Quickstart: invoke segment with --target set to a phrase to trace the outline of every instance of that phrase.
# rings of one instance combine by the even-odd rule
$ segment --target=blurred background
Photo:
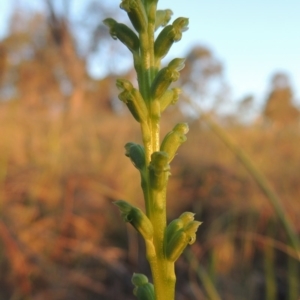
[[[112,300],[133,299],[131,277],[133,271],[151,275],[144,254],[144,243],[130,226],[124,224],[112,200],[124,199],[143,208],[138,173],[124,154],[124,145],[129,141],[141,143],[139,127],[119,100],[115,81],[119,76],[135,81],[130,53],[120,42],[112,39],[102,21],[109,16],[128,24],[126,13],[118,8],[120,1],[38,0],[1,1],[0,40],[0,300],[42,300],[95,299]],[[224,3],[220,0],[188,2],[161,0],[158,8],[172,8],[175,18],[181,16],[190,17],[190,28],[179,43],[175,44],[164,62],[176,57],[187,57],[186,65],[176,86],[182,86],[184,91],[177,105],[171,107],[164,113],[161,130],[163,136],[178,122],[187,121],[190,126],[187,142],[183,144],[173,162],[168,194],[168,219],[172,220],[187,210],[196,212],[196,219],[203,222],[198,231],[197,242],[188,249],[177,263],[177,299],[300,300],[299,240],[300,226],[299,178],[300,158],[299,144],[300,70],[299,58],[300,42],[297,31],[300,26],[298,1],[253,1],[245,4],[235,0]]]

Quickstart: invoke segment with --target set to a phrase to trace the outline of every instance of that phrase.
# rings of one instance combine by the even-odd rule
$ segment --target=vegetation
[[[125,54],[117,42],[110,40],[103,25],[88,28],[94,42],[87,45],[88,52],[78,46],[66,14],[58,13],[49,0],[47,14],[14,14],[9,34],[0,44],[0,299],[63,299],[135,299],[131,278],[133,272],[144,273],[152,282],[148,264],[144,257],[144,243],[130,226],[125,228],[118,211],[111,201],[128,198],[133,206],[143,207],[139,175],[124,154],[124,146],[128,141],[143,142],[135,121],[118,101],[115,86],[116,75],[112,72],[99,81],[88,74],[89,59],[99,48],[101,57],[105,62],[105,49],[110,48],[118,58]],[[299,127],[297,116],[292,124],[273,124],[263,110],[260,119],[244,124],[242,106],[236,115],[226,116],[218,114],[217,101],[205,117],[187,114],[194,91],[205,97],[210,94],[211,86],[219,88],[215,95],[226,95],[222,83],[222,66],[211,50],[199,45],[189,52],[177,86],[183,86],[181,105],[171,106],[165,110],[161,125],[162,136],[170,132],[176,123],[188,119],[190,129],[187,141],[183,143],[172,163],[172,174],[168,181],[168,223],[185,211],[196,212],[195,219],[203,221],[198,231],[196,242],[177,260],[177,299],[281,299],[298,300],[300,294],[298,283],[300,279],[299,257],[270,202],[245,167],[208,126],[208,120],[214,120],[239,147],[245,151],[279,197],[288,221],[299,235],[299,192],[298,171],[300,163],[299,144]],[[94,6],[87,13],[97,15],[97,20],[107,18],[106,8]],[[134,77],[130,71],[121,76],[131,81]],[[294,105],[291,91],[287,103]],[[247,112],[252,108],[252,102],[247,102]],[[95,43],[94,37],[99,37],[100,44]]]
[[[110,33],[114,39],[118,39],[132,52],[135,70],[137,74],[138,89],[135,88],[131,82],[125,79],[118,79],[116,84],[121,91],[118,98],[125,103],[135,120],[140,124],[142,134],[143,146],[129,141],[125,146],[126,154],[140,173],[142,187],[145,204],[145,212],[122,199],[115,202],[121,212],[124,221],[129,222],[143,237],[146,247],[146,256],[151,268],[153,284],[149,282],[146,275],[134,273],[131,282],[135,285],[134,294],[139,300],[152,300],[175,299],[175,285],[176,281],[175,264],[187,245],[195,242],[197,229],[201,223],[194,220],[194,213],[186,211],[167,225],[166,197],[167,185],[170,173],[170,163],[173,159],[180,145],[186,141],[186,134],[189,129],[187,123],[179,123],[169,132],[160,143],[160,122],[161,116],[165,109],[176,102],[180,93],[180,88],[169,89],[171,84],[179,79],[179,73],[184,67],[184,58],[176,58],[170,61],[166,67],[161,68],[161,61],[167,54],[173,43],[181,40],[182,32],[187,29],[189,19],[182,17],[177,18],[172,24],[168,25],[172,14],[172,10],[157,10],[157,0],[133,1],[123,0],[119,7],[126,11],[131,22],[138,35],[124,24],[118,22],[111,18],[107,18],[103,22],[110,28]],[[158,35],[155,40],[155,32],[159,27],[164,27]]]

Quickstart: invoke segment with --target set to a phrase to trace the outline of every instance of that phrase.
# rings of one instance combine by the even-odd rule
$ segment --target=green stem
[[[149,44],[148,33],[147,31],[144,31],[139,34],[140,40],[140,48],[141,52],[140,65],[140,74],[137,74],[141,81],[140,84],[140,91],[149,109],[151,81],[152,82],[150,74],[151,64],[151,59],[150,54],[151,44]]]
[[[139,51],[133,53],[134,65],[137,75],[139,90],[146,104],[148,111],[148,115],[147,119],[141,121],[141,126],[142,136],[145,152],[145,166],[141,172],[141,184],[143,191],[145,200],[146,214],[153,226],[153,240],[146,240],[146,253],[152,273],[155,293],[155,300],[173,300],[175,297],[175,284],[176,280],[174,266],[174,262],[167,259],[165,253],[165,246],[164,242],[166,227],[166,183],[163,189],[157,189],[151,182],[150,172],[151,157],[153,153],[160,150],[160,105],[157,99],[153,99],[151,93],[151,85],[158,71],[157,64],[154,53],[154,39],[156,10],[158,0],[143,0],[143,4],[146,10],[148,20],[146,28],[142,28],[139,32]]]

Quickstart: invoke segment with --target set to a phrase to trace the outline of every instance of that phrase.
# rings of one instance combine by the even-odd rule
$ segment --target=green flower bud
[[[187,124],[185,123],[179,123],[174,127],[172,131],[167,134],[163,140],[161,145],[160,150],[165,152],[168,153],[169,159],[169,163],[173,159],[180,145],[186,141],[187,139],[185,135],[188,131],[189,129]]]
[[[149,166],[151,186],[155,189],[160,190],[165,187],[168,177],[170,173],[170,167],[168,163],[168,154],[160,151],[161,152],[156,152],[152,153],[151,157],[151,161]]]
[[[117,79],[116,83],[117,87],[121,90],[123,90],[124,91],[119,94],[119,99],[126,104],[131,113],[136,120],[136,121],[141,122],[146,120],[148,115],[148,110],[144,100],[142,96],[138,90],[134,88],[130,81],[123,79]]]
[[[134,285],[138,287],[139,286],[141,286],[148,283],[148,277],[143,274],[138,273],[134,273],[132,277],[131,281]]]
[[[123,0],[121,4],[120,3],[120,8],[126,11],[131,22],[135,29],[139,32],[140,32],[147,29],[147,18],[145,10],[143,5],[140,0]]]
[[[165,27],[167,25],[170,20],[173,13],[170,9],[165,9],[167,10],[157,10],[156,12],[155,29],[156,31],[160,26]]]
[[[121,215],[124,221],[127,222],[131,223],[132,226],[142,235],[145,240],[152,240],[153,236],[153,227],[151,222],[145,214],[138,208],[133,206],[127,202],[122,200],[119,200],[114,202],[115,205],[117,205],[121,213]]]
[[[181,17],[175,20],[172,25],[167,26],[161,31],[156,40],[154,46],[155,55],[156,59],[161,59],[166,56],[174,42],[175,42],[179,41],[182,37],[182,32],[186,31],[188,28],[189,19]]]
[[[180,92],[181,94],[181,89],[179,88],[174,88],[170,90],[167,90],[159,100],[160,104],[160,109],[162,113],[168,106],[172,104],[172,105],[176,103],[179,97]]]
[[[166,252],[166,256],[168,260],[175,262],[179,257],[182,253],[188,244],[189,238],[185,232],[184,229],[181,229],[174,234],[171,240],[167,243]]]
[[[138,36],[127,26],[124,24],[116,22],[113,18],[108,18],[103,21],[103,23],[109,27],[110,31],[110,33],[113,39],[119,39],[131,52],[135,52],[139,51],[139,46],[140,44]]]
[[[144,275],[142,274],[138,274],[134,273],[132,278],[132,282],[135,286],[134,290],[133,291],[134,295],[140,300],[155,300],[154,285],[148,282],[148,278]]]
[[[125,155],[130,158],[133,164],[137,169],[141,171],[145,166],[145,156],[144,147],[138,144],[137,144],[130,142],[125,145],[125,151],[126,149]]]
[[[178,80],[180,75],[179,71],[183,69],[185,59],[179,58],[175,58],[177,59],[174,59],[169,63],[167,67],[161,69],[157,74],[153,81],[151,88],[152,98],[155,99],[161,98],[172,82],[176,81]]]

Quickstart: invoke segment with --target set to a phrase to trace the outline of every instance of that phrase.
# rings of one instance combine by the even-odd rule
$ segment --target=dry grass
[[[0,299],[71,299],[75,294],[77,299],[131,299],[130,273],[135,264],[140,271],[148,272],[147,264],[139,255],[139,251],[143,251],[143,245],[131,231],[125,231],[123,223],[110,201],[121,198],[141,204],[141,196],[138,174],[124,155],[123,146],[128,140],[139,141],[138,128],[127,116],[117,116],[111,113],[87,114],[75,119],[60,115],[54,117],[43,111],[26,110],[18,103],[2,104],[0,112],[1,206]],[[183,258],[177,263],[180,270],[178,278],[178,299],[200,299],[198,295],[209,293],[204,282],[208,278],[222,299],[273,299],[272,294],[283,293],[288,300],[288,286],[299,281],[299,270],[291,268],[290,262],[297,259],[293,250],[289,247],[286,235],[265,197],[239,162],[207,128],[195,123],[191,127],[188,139],[175,159],[169,189],[170,218],[176,216],[183,210],[193,210],[204,223],[199,232],[198,242],[191,250],[202,271],[199,279],[190,268],[195,268],[195,263],[190,265]],[[229,134],[246,150],[269,179],[282,199],[290,220],[300,232],[299,185],[297,181],[300,156],[298,149],[299,137],[297,130],[273,131],[252,127],[228,129]]]

